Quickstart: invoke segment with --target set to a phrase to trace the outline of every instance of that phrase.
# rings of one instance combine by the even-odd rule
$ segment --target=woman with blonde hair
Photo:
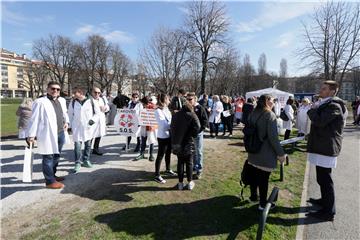
[[[211,109],[211,113],[209,117],[210,129],[210,137],[216,137],[218,136],[219,125],[221,121],[221,114],[223,111],[223,105],[220,100],[218,95],[214,95],[213,98],[213,104]],[[215,132],[215,136],[214,135]]]
[[[24,98],[21,104],[18,108],[16,112],[16,114],[18,117],[18,131],[19,129],[18,138],[21,139],[25,139],[28,145],[29,145],[29,143],[26,139],[26,132],[27,126],[32,114],[32,108],[33,100],[30,98]]]

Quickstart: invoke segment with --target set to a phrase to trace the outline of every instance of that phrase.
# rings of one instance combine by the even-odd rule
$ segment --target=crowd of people
[[[250,185],[251,192],[250,201],[258,201],[259,191],[259,210],[264,209],[267,197],[269,176],[276,167],[277,160],[284,162],[286,155],[278,139],[280,129],[285,129],[284,140],[288,139],[294,125],[298,130],[298,136],[308,136],[309,161],[317,166],[317,174],[322,196],[321,200],[311,200],[324,206],[324,211],[314,215],[331,219],[335,214],[334,194],[330,168],[336,167],[336,157],[340,151],[342,130],[347,113],[342,101],[335,97],[337,86],[334,82],[326,81],[319,96],[313,103],[306,97],[300,101],[290,98],[286,101],[286,105],[282,107],[277,99],[268,94],[246,100],[242,97],[233,98],[228,96],[209,95],[203,94],[199,100],[194,92],[186,92],[180,88],[176,96],[172,97],[162,93],[156,96],[141,96],[136,91],[129,97],[121,94],[115,98],[103,95],[100,88],[95,87],[88,92],[80,86],[73,89],[73,96],[68,105],[64,98],[60,97],[60,85],[56,82],[49,82],[47,89],[47,94],[35,100],[25,99],[16,113],[18,117],[19,138],[25,139],[28,145],[33,144],[37,138],[38,153],[42,155],[42,166],[47,188],[56,189],[65,187],[62,182],[65,178],[56,176],[56,172],[62,148],[68,136],[68,131],[70,127],[74,144],[74,173],[80,172],[81,167],[92,168],[91,154],[103,155],[100,149],[101,138],[106,135],[106,125],[113,125],[117,109],[133,109],[138,117],[143,109],[155,110],[156,126],[140,126],[135,134],[136,146],[133,151],[140,154],[133,161],[147,159],[155,162],[154,180],[161,184],[166,183],[165,176],[178,176],[177,188],[181,190],[186,189],[192,190],[195,185],[194,179],[201,179],[204,168],[203,145],[205,131],[209,128],[210,138],[217,138],[220,131],[225,136],[231,137],[233,133],[233,125],[240,124],[246,126],[250,124],[257,126],[257,133],[262,142],[259,152],[248,154],[248,162],[255,180]],[[324,141],[320,133],[325,127],[329,133],[326,138],[331,140],[332,151],[317,145]],[[171,169],[171,152],[177,156],[177,172]],[[131,136],[128,136],[122,150],[130,151]],[[359,112],[360,101],[358,97],[353,104],[353,110]],[[165,158],[165,170],[163,176],[160,171],[163,158]],[[157,156],[153,156],[155,143],[158,147]],[[145,158],[145,149],[149,147],[149,156]],[[359,115],[354,117],[354,122],[359,121]],[[184,183],[185,172],[187,184]]]

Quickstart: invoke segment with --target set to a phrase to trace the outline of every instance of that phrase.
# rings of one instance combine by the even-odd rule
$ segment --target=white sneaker
[[[164,184],[166,183],[166,179],[165,181],[161,176],[157,176],[157,178],[156,176],[154,180],[159,183]]]
[[[188,188],[189,190],[193,190],[194,186],[195,186],[195,182],[194,181],[190,181],[188,184]]]
[[[183,190],[184,186],[185,185],[181,182],[180,182],[177,184],[178,190]]]

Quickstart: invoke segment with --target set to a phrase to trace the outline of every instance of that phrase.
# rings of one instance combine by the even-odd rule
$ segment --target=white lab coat
[[[172,116],[170,110],[166,107],[162,108],[164,109],[157,108],[155,112],[155,115],[158,125],[157,137],[163,139],[171,138],[170,137],[170,127]]]
[[[310,109],[310,105],[301,105],[298,110],[296,121],[296,127],[299,131],[299,133],[304,133],[306,136],[310,131],[310,126],[311,122],[307,114],[308,110]]]
[[[82,106],[78,101],[73,100],[71,101],[75,101],[74,106],[70,101],[69,108],[69,117],[73,135],[73,142],[84,142],[90,140],[94,137],[96,126],[96,122],[99,121],[100,114],[100,110],[98,106],[94,103],[94,108],[95,114],[93,114],[93,108],[91,103],[91,99],[87,99]],[[95,122],[91,127],[89,124],[90,119]]]
[[[223,111],[223,103],[222,105],[221,101],[216,101],[218,102],[214,102],[212,106],[211,113],[209,117],[209,123],[220,123],[221,121],[221,114]]]
[[[54,108],[51,102],[46,95],[35,100],[32,107],[32,115],[27,128],[27,137],[37,137],[38,153],[44,155],[55,154],[59,154],[58,145],[58,130],[57,124],[56,113]],[[67,113],[66,102],[65,98],[59,97],[58,99],[60,103],[62,108],[64,121],[69,124],[69,118]]]
[[[106,135],[106,119],[105,112],[109,111],[110,109],[106,98],[102,97],[98,98],[100,99],[93,99],[94,103],[99,109],[100,110],[99,117],[98,121],[95,124],[94,137],[101,137]],[[104,111],[100,111],[101,107],[104,107]]]
[[[283,121],[283,128],[288,130],[292,130],[292,121],[294,118],[294,111],[291,105],[287,104],[286,105],[284,108],[284,111],[287,116],[288,116],[289,120],[287,121]]]

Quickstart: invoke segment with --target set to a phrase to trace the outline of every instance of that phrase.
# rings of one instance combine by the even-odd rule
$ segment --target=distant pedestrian
[[[29,143],[26,137],[26,133],[28,124],[32,114],[32,106],[33,102],[31,98],[24,98],[21,104],[18,108],[16,112],[16,114],[18,117],[18,131],[19,129],[18,138],[21,139],[25,139],[28,146],[29,146]]]
[[[141,126],[140,130],[141,140],[140,154],[134,159],[135,161],[146,158],[145,157],[145,150],[148,142],[149,144],[149,156],[148,160],[150,161],[154,161],[155,159],[153,154],[154,150],[154,144],[156,141],[156,134],[155,129],[156,131],[156,126],[152,126],[148,125],[149,126]],[[146,96],[141,99],[141,103],[143,104],[143,109],[156,109],[156,105],[154,104],[152,99]]]
[[[169,108],[172,114],[174,114],[182,109],[183,106],[186,101],[185,97],[186,93],[187,92],[183,89],[179,89],[177,96],[175,96],[173,97],[169,106]]]
[[[294,110],[293,106],[294,100],[291,98],[289,98],[286,103],[285,108],[284,106],[284,111],[288,119],[287,121],[283,121],[283,128],[286,129],[284,137],[284,141],[285,140],[290,138],[291,130],[292,132],[292,127],[294,119]]]
[[[99,114],[99,118],[97,122],[95,123],[94,142],[94,146],[92,152],[94,154],[99,155],[103,155],[103,154],[99,149],[101,138],[102,137],[106,135],[106,115],[110,110],[107,100],[104,96],[100,95],[102,94],[100,88],[96,87],[94,87],[91,92],[93,102],[100,110]]]
[[[204,163],[203,158],[204,160],[203,149],[203,140],[204,132],[206,128],[208,125],[208,118],[207,113],[205,108],[196,101],[196,96],[194,92],[187,94],[187,99],[190,104],[194,107],[194,111],[199,120],[200,124],[200,129],[195,139],[195,147],[194,162],[193,169],[195,172],[195,179],[199,179],[202,178],[202,175],[204,167]]]
[[[297,111],[296,120],[296,127],[298,130],[298,136],[303,136],[308,135],[308,134],[310,130],[310,120],[307,114],[308,111],[311,107],[309,99],[305,98],[303,98],[301,104],[298,109]]]
[[[171,113],[168,108],[170,102],[169,97],[165,94],[159,94],[157,100],[158,107],[155,112],[155,115],[158,125],[157,139],[158,143],[158,151],[155,163],[155,181],[159,183],[165,183],[165,181],[160,174],[160,169],[162,160],[165,155],[165,159],[166,169],[165,174],[169,176],[176,176],[176,173],[171,170],[170,162],[171,160],[171,145],[170,128],[172,117]]]
[[[139,94],[137,93],[133,93],[132,96],[131,100],[128,105],[128,109],[132,109],[135,110],[135,113],[138,118],[140,117],[140,113],[143,108],[143,104],[139,101]],[[139,152],[140,150],[141,137],[140,136],[140,130],[141,128],[139,127],[137,132],[136,133],[136,139],[137,141],[136,146],[134,150],[134,152]],[[130,145],[132,137],[128,135],[127,140],[127,146],[125,143],[125,145],[122,149],[122,150],[126,150],[126,145],[129,151],[130,147]]]
[[[91,142],[94,136],[96,128],[96,122],[98,122],[100,117],[100,111],[99,106],[94,103],[92,98],[85,95],[83,88],[79,87],[75,87],[73,90],[74,96],[75,97],[69,105],[69,115],[73,136],[74,145],[75,167],[74,169],[75,173],[79,172],[81,166],[91,168],[92,164],[90,160],[91,146]],[[82,152],[82,144],[84,144],[84,149]]]
[[[328,80],[323,82],[319,93],[321,100],[315,103],[307,113],[311,121],[311,127],[307,145],[308,155],[308,161],[312,164],[316,166],[316,173],[317,183],[319,184],[321,193],[321,199],[315,199],[311,198],[307,201],[322,206],[321,210],[315,212],[311,212],[307,215],[326,221],[332,221],[336,213],[334,183],[331,175],[332,169],[336,167],[337,161],[337,157],[340,153],[342,145],[342,137],[344,125],[347,113],[347,111],[344,101],[335,96],[338,90],[338,84],[334,81]]]
[[[254,105],[253,101],[254,102],[253,98],[248,98],[246,103],[244,105],[242,111],[243,109],[243,112],[241,122],[245,125],[249,124],[248,123],[248,118],[250,114],[251,114],[254,109]]]
[[[194,111],[189,99],[183,106],[181,110],[173,115],[171,126],[171,134],[172,149],[173,153],[177,155],[178,159],[178,163],[177,167],[178,175],[179,182],[177,186],[180,191],[184,189],[183,177],[184,179],[184,167],[186,167],[186,174],[188,183],[187,187],[190,191],[194,188],[195,184],[192,179],[193,169],[193,156],[195,149],[194,139],[199,132],[200,128],[200,123]]]
[[[213,101],[212,107],[211,109],[211,113],[209,117],[210,129],[210,137],[212,137],[213,138],[218,136],[219,126],[221,122],[221,114],[223,111],[223,104],[222,104],[218,95],[214,95],[212,99]]]
[[[66,100],[60,96],[60,84],[56,82],[52,81],[47,84],[47,95],[39,98],[34,101],[31,118],[28,127],[28,140],[31,145],[34,141],[35,137],[37,138],[38,153],[42,155],[42,168],[46,183],[46,188],[57,189],[65,187],[61,182],[65,179],[62,177],[57,177],[56,174],[58,164],[63,145],[65,141],[65,131],[67,131],[69,124],[69,119],[66,106]]]

